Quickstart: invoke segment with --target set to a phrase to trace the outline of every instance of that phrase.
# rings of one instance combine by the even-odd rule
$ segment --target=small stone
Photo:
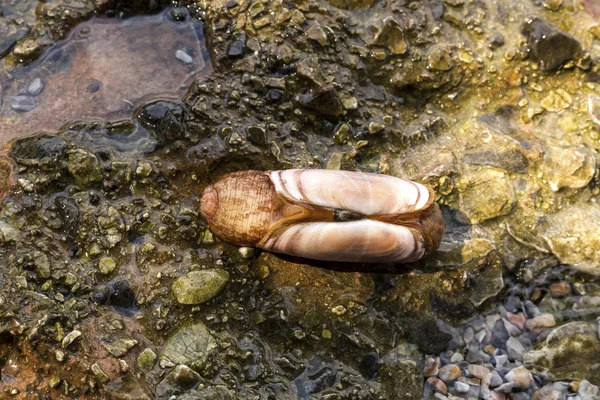
[[[588,381],[586,380],[582,380],[579,384],[577,390],[578,393],[582,396],[583,400],[591,399],[596,398],[597,394],[598,396],[599,390],[598,386],[592,384]]]
[[[101,368],[97,363],[94,363],[91,367],[91,369],[93,373],[97,380],[101,383],[105,383],[109,382],[110,378],[109,377]]]
[[[246,44],[247,36],[244,32],[235,37],[230,44],[227,53],[228,56],[232,58],[240,58],[244,56],[246,51]]]
[[[249,247],[241,247],[237,249],[241,257],[245,259],[250,259],[254,257],[254,249]]]
[[[39,95],[43,90],[44,89],[44,85],[43,81],[39,78],[35,78],[30,84],[28,87],[27,91],[30,95],[35,96]]]
[[[192,305],[205,303],[215,297],[223,290],[230,278],[229,273],[222,269],[206,269],[208,270],[194,271],[190,272],[184,276],[179,278],[173,283],[172,290],[180,304]]]
[[[453,67],[454,63],[451,56],[451,52],[450,47],[443,45],[434,45],[428,55],[427,64],[428,68],[438,71],[448,71]]]
[[[103,343],[103,345],[109,352],[111,354],[116,357],[122,357],[133,347],[139,343],[135,339],[127,338],[121,338],[116,340],[111,343]]]
[[[62,348],[66,348],[67,347],[74,342],[74,340],[81,336],[82,332],[78,330],[73,330],[63,338],[62,343]]]
[[[37,105],[33,97],[28,96],[24,95],[19,95],[17,96],[10,96],[10,102],[11,108],[16,111],[28,112],[34,109]]]
[[[64,361],[65,357],[65,352],[59,349],[58,348],[55,352],[55,356],[56,360],[60,362]]]
[[[175,55],[177,59],[178,59],[184,63],[185,64],[191,64],[193,63],[193,59],[188,53],[183,50],[177,50]]]
[[[440,361],[439,357],[434,358],[430,356],[425,357],[424,370],[424,376],[426,377],[433,376],[437,376],[439,369]]]
[[[48,384],[51,388],[55,388],[58,387],[61,382],[61,379],[58,377],[54,376],[49,379]]]
[[[459,353],[460,352],[455,352],[452,356],[450,360],[451,363],[458,363],[463,361],[464,359],[464,358],[463,354]]]
[[[393,54],[398,55],[405,54],[408,46],[406,42],[404,32],[399,23],[392,17],[386,17],[383,21],[383,25],[380,31],[375,35],[373,44],[387,47]]]
[[[515,383],[513,382],[508,382],[506,383],[505,383],[496,388],[495,391],[503,393],[508,393],[512,392],[513,388],[515,387]]]
[[[492,390],[491,395],[492,400],[506,400],[506,396],[503,392],[493,391]]]
[[[491,373],[490,382],[489,386],[492,388],[495,388],[501,385],[502,385],[503,381],[502,377],[499,375],[497,371],[493,370]]]
[[[144,371],[148,371],[152,370],[156,362],[157,358],[157,354],[150,348],[146,348],[138,355],[136,365],[137,363],[138,368]]]
[[[470,364],[467,368],[467,370],[471,376],[475,377],[479,379],[483,379],[489,372],[489,370],[485,367],[480,365]]]
[[[516,387],[522,388],[523,389],[528,388],[532,380],[532,376],[530,372],[526,368],[521,366],[514,369],[510,371],[505,375],[505,379],[510,383],[514,383]]]
[[[306,30],[306,34],[308,38],[317,42],[323,46],[326,46],[328,43],[328,39],[326,33],[318,22],[315,22]]]
[[[526,325],[529,330],[534,332],[538,332],[544,329],[556,326],[556,322],[552,314],[542,314],[527,321]]]
[[[457,393],[467,393],[470,389],[470,385],[466,383],[458,381],[455,381],[454,383],[454,387]]]
[[[519,341],[519,340],[511,336],[506,343],[506,347],[508,355],[512,360],[518,361],[522,361],[523,357],[524,347]]]
[[[182,388],[188,388],[193,386],[200,381],[201,377],[199,374],[187,366],[185,365],[178,365],[170,374],[170,380],[177,385]]]
[[[115,270],[116,266],[116,264],[113,258],[109,257],[104,257],[99,261],[98,266],[98,268],[99,272],[106,275],[111,273],[111,272]]]
[[[553,112],[558,112],[563,110],[569,107],[572,103],[572,99],[570,95],[565,91],[561,89],[555,91],[551,90],[547,96],[541,100],[540,104],[542,108],[548,111]]]
[[[517,314],[512,314],[514,313],[507,312],[507,318],[510,323],[520,329],[521,331],[525,328],[525,324],[527,320],[525,316],[521,313]]]
[[[384,128],[385,130],[385,126],[383,123],[375,121],[368,123],[368,127],[367,127],[370,134],[375,134],[381,132]]]
[[[447,385],[440,379],[432,376],[427,379],[426,384],[430,386],[438,393],[444,394],[444,395],[448,393]]]
[[[438,377],[444,381],[444,382],[448,383],[456,379],[463,374],[459,366],[455,364],[449,364],[439,369]]]
[[[127,362],[125,360],[121,359],[117,362],[119,362],[119,364],[121,372],[125,373],[129,370],[129,366]]]
[[[565,281],[560,281],[562,282],[557,282],[550,284],[548,288],[552,297],[564,297],[570,294],[571,290],[569,283]]]
[[[539,63],[540,68],[544,71],[552,71],[557,69],[566,62],[578,56],[581,52],[581,45],[573,36],[555,27],[546,21],[535,17],[527,20],[522,29],[522,34],[526,36],[528,45],[529,55],[533,60]]]

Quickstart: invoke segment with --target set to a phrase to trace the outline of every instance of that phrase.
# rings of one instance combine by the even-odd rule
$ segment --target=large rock
[[[210,300],[219,294],[224,288],[229,280],[229,273],[222,269],[207,269],[209,270],[194,271],[190,272],[184,276],[177,279],[172,286],[172,290],[180,304],[192,305],[204,303]]]
[[[527,37],[530,58],[539,63],[541,69],[545,71],[551,71],[555,70],[568,61],[578,56],[581,52],[581,45],[574,37],[541,19],[535,17],[527,20],[522,29],[522,34]]]
[[[205,362],[209,354],[217,345],[215,340],[203,323],[199,322],[193,325],[185,326],[174,333],[172,336],[168,338],[164,348],[160,356],[162,366],[166,367],[180,364],[188,366],[193,369],[199,369]]]
[[[548,228],[543,235],[553,253],[559,258],[562,263],[570,264],[579,269],[595,275],[600,275],[600,238],[597,224],[591,221],[600,221],[600,209],[597,205],[589,204],[573,206],[548,217]]]
[[[534,369],[546,378],[553,380],[588,380],[595,384],[600,384],[600,340],[594,323],[579,321],[581,322],[572,322],[557,328],[549,334],[544,345],[539,349],[530,351],[524,354],[524,365],[530,369]]]

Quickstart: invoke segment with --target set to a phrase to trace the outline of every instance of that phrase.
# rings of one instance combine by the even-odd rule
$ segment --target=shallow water
[[[77,26],[66,40],[57,43],[46,50],[39,60],[29,65],[0,73],[0,148],[4,147],[9,141],[35,133],[56,131],[66,123],[78,121],[106,121],[129,118],[136,108],[153,99],[180,99],[194,80],[210,73],[211,68],[202,33],[202,24],[184,13],[183,21],[173,20],[167,13],[157,15],[134,17],[124,20],[101,18],[94,18]]]

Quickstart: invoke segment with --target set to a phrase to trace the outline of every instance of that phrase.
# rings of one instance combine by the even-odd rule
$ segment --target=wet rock
[[[167,399],[173,396],[193,387],[201,380],[201,376],[196,372],[187,366],[185,365],[178,365],[168,374],[165,377],[156,387],[156,393],[159,399]]]
[[[76,184],[84,186],[88,185],[91,183],[101,181],[101,175],[99,161],[95,155],[86,150],[81,149],[77,149],[68,153],[68,172],[74,177]]]
[[[49,278],[51,273],[51,267],[50,262],[47,256],[43,253],[39,252],[34,252],[34,263],[36,272],[43,278]]]
[[[506,345],[506,349],[509,357],[514,360],[519,361],[523,360],[524,347],[519,341],[519,340],[513,337],[511,337],[507,340]]]
[[[139,369],[143,371],[151,371],[155,364],[158,357],[153,350],[149,348],[145,348],[138,356],[137,359],[136,364]]]
[[[18,140],[10,147],[10,155],[15,161],[21,164],[30,166],[45,165],[55,166],[58,160],[63,157],[67,148],[66,142],[62,138],[43,135],[35,137]]]
[[[228,48],[227,55],[231,58],[240,58],[244,56],[246,52],[246,45],[247,35],[242,32],[234,37],[230,44]]]
[[[548,289],[552,297],[564,297],[569,295],[571,291],[571,289],[569,283],[565,281],[560,281],[562,282],[555,282],[549,285]]]
[[[515,191],[512,182],[507,174],[503,171],[490,168],[485,169],[470,169],[466,171],[457,183],[457,187],[459,191],[459,209],[465,215],[458,215],[461,222],[472,224],[477,224],[490,219],[508,214],[512,210],[516,203]],[[485,199],[478,195],[484,191],[486,194]]]
[[[543,329],[552,327],[557,326],[553,315],[545,313],[537,316],[531,319],[526,322],[526,326],[530,331],[537,332],[541,331]]]
[[[184,276],[177,279],[172,285],[172,289],[179,303],[188,305],[205,303],[219,294],[224,288],[229,280],[229,273],[222,269],[207,269],[209,270],[194,271],[190,272]]]
[[[115,247],[123,238],[125,228],[125,224],[122,215],[117,209],[112,206],[104,207],[98,216],[97,221],[98,227],[104,238],[106,247],[111,248]]]
[[[428,55],[427,62],[427,67],[433,70],[438,71],[448,71],[453,67],[454,63],[452,59],[452,55],[450,47],[446,45],[434,45],[431,49]]]
[[[63,339],[61,344],[62,348],[66,348],[70,345],[78,338],[82,335],[81,331],[75,329],[66,335]]]
[[[172,141],[185,136],[186,132],[185,126],[183,122],[185,117],[185,111],[181,104],[172,102],[162,101],[158,101],[147,105],[139,112],[137,117],[139,122],[155,137],[159,144],[164,145]]]
[[[343,112],[343,106],[336,89],[332,86],[326,86],[326,87],[315,89],[305,94],[300,94],[296,97],[301,106],[305,108],[313,111],[325,117],[331,117],[335,118],[340,116]]]
[[[379,358],[377,353],[369,353],[362,359],[359,365],[359,372],[367,379],[372,379],[378,376],[378,364]]]
[[[557,28],[546,21],[536,17],[527,20],[522,29],[522,34],[526,36],[527,40],[530,58],[539,63],[540,67],[543,71],[552,71],[557,69],[566,62],[578,56],[581,51],[581,45],[576,39],[567,33]]]
[[[10,96],[10,102],[11,108],[16,111],[27,112],[33,110],[37,105],[33,97],[28,96],[24,95],[20,95],[18,96]]]
[[[408,46],[405,38],[404,31],[396,20],[392,17],[385,17],[379,32],[374,37],[373,44],[386,47],[392,54],[399,55],[405,54]]]
[[[37,96],[42,92],[44,88],[44,84],[41,78],[35,78],[30,84],[28,87],[27,92],[32,96]]]
[[[572,103],[572,98],[567,92],[562,89],[558,89],[555,91],[551,90],[548,95],[543,98],[540,103],[540,106],[544,109],[551,112],[558,112],[567,109]]]
[[[577,148],[547,147],[544,157],[544,171],[551,189],[556,192],[564,188],[575,189],[580,189],[588,185],[594,176],[596,169],[596,158],[593,152],[583,147]]]
[[[506,374],[505,379],[510,383],[514,383],[516,387],[526,389],[524,388],[528,388],[532,380],[532,376],[530,372],[524,367],[518,367],[513,369]]]
[[[105,373],[98,363],[95,363],[91,365],[91,370],[96,378],[100,383],[106,383],[110,381],[110,377]]]
[[[438,353],[446,349],[448,344],[454,338],[454,328],[440,320],[439,320],[434,317],[424,315],[415,320],[408,319],[406,322],[409,326],[409,335],[411,342],[417,344],[422,351],[429,354]]]
[[[315,362],[314,364],[309,366],[301,375],[294,380],[294,384],[298,391],[298,396],[302,398],[307,398],[311,395],[315,395],[323,391],[332,387],[336,380],[337,371],[333,366],[319,362]]]
[[[439,393],[445,395],[448,393],[448,388],[445,382],[440,379],[436,377],[429,377],[426,382],[426,391],[427,393],[428,389],[432,389],[435,393]]]
[[[318,22],[315,22],[311,25],[310,25],[306,31],[306,35],[308,38],[317,42],[323,46],[326,46],[328,43],[328,39],[326,33]]]
[[[437,376],[439,369],[440,365],[440,361],[439,357],[434,358],[428,355],[425,359],[424,371],[423,372],[425,377],[433,376]]]
[[[234,400],[238,398],[233,390],[231,390],[224,386],[210,386],[202,389],[189,391],[182,395],[177,398],[179,400]]]
[[[101,273],[106,275],[111,273],[111,272],[115,270],[116,266],[116,264],[113,258],[111,257],[104,257],[102,258],[101,258],[98,264],[98,271]]]
[[[122,357],[132,348],[138,344],[137,340],[130,338],[120,338],[113,341],[108,342],[104,342],[103,345],[107,350],[111,354],[115,357]]]
[[[558,213],[548,216],[549,228],[542,234],[553,253],[559,258],[561,262],[573,265],[579,269],[596,275],[600,275],[600,254],[598,250],[600,247],[600,238],[597,234],[597,230],[594,224],[590,224],[589,221],[596,221],[600,220],[600,210],[597,206],[590,204],[569,207]]]
[[[526,352],[523,359],[525,367],[532,368],[543,376],[553,380],[587,380],[594,384],[600,383],[600,366],[597,362],[600,358],[600,341],[597,333],[597,329],[594,323],[580,321],[568,323],[553,330],[548,336],[543,347]]]
[[[500,293],[504,287],[503,270],[501,260],[498,258],[492,258],[485,268],[472,275],[476,282],[475,286],[471,291],[469,298],[473,305],[477,307],[481,305],[486,301],[494,297]]]
[[[215,340],[202,323],[199,322],[192,325],[182,327],[171,335],[167,340],[163,349],[160,355],[160,363],[163,367],[180,364],[188,366],[193,369],[197,369],[201,368],[210,353],[217,345]]]
[[[458,365],[454,364],[448,364],[441,368],[438,373],[438,377],[446,383],[448,384],[462,375],[462,371]]]

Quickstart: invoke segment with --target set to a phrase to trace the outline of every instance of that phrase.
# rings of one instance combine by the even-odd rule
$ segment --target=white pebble
[[[187,64],[191,64],[193,61],[193,59],[189,54],[182,50],[177,50],[175,55],[177,59],[181,60],[183,63]]]
[[[45,86],[44,85],[43,81],[39,78],[35,78],[30,84],[28,87],[27,91],[30,95],[35,96],[39,95],[43,90]]]

